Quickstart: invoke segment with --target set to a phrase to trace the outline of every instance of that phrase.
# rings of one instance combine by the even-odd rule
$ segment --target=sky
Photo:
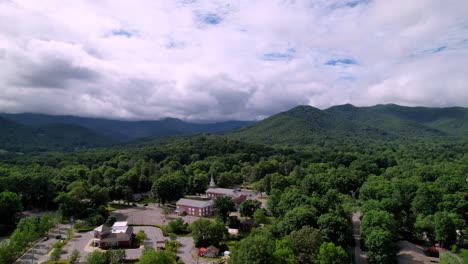
[[[30,112],[124,119],[157,119],[169,117],[191,120],[257,120],[299,105],[310,105],[320,108],[349,103],[358,106],[392,103],[411,106],[468,106],[468,1],[464,0],[260,0],[215,1],[201,0],[130,0],[126,1],[0,0],[0,111],[9,113]]]

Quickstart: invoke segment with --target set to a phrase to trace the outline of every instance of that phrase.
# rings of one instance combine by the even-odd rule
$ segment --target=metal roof
[[[176,204],[177,205],[187,206],[201,208],[208,207],[212,205],[214,201],[210,200],[198,200],[181,198]]]

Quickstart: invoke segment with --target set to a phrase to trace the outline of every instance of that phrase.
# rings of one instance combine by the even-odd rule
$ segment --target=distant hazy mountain
[[[308,106],[298,106],[288,111],[277,114],[255,124],[234,131],[231,136],[238,139],[271,144],[287,144],[291,145],[321,143],[331,140],[337,141],[362,140],[388,140],[399,139],[403,140],[432,139],[455,139],[468,138],[468,109],[459,107],[443,108],[407,107],[390,104],[386,105],[378,105],[370,107],[356,107],[348,104],[333,107],[323,110]]]
[[[192,123],[187,122],[177,119],[169,118],[153,121],[126,121],[95,118],[90,118],[71,116],[59,116],[40,114],[23,113],[25,114],[0,114],[3,118],[4,122],[10,121],[8,124],[8,134],[5,129],[0,136],[0,142],[4,142],[7,137],[10,142],[18,142],[18,149],[21,149],[21,142],[28,142],[32,146],[33,142],[42,143],[38,145],[41,149],[44,144],[50,146],[50,144],[45,142],[48,137],[37,137],[38,134],[42,135],[41,131],[46,131],[48,136],[52,137],[56,141],[65,143],[67,140],[71,140],[72,146],[75,146],[76,140],[80,139],[85,146],[103,146],[118,142],[126,142],[139,139],[167,136],[184,135],[188,135],[202,133],[219,133],[242,127],[254,123],[247,121],[230,121],[206,124]],[[17,139],[14,134],[23,135]],[[0,145],[0,149],[5,145]],[[36,138],[27,138],[30,136]],[[51,149],[60,149],[60,147]],[[89,144],[85,144],[90,140]]]
[[[27,152],[34,151],[57,150],[72,150],[82,148],[86,148],[102,146],[107,146],[116,142],[100,135],[99,135],[88,129],[80,126],[61,124],[54,124],[38,126],[28,126],[0,117],[0,149],[12,152]]]

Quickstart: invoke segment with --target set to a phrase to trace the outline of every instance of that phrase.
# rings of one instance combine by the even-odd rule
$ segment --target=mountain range
[[[322,110],[309,106],[298,106],[290,110],[273,115],[259,122],[245,121],[230,121],[206,124],[192,123],[172,118],[153,121],[127,121],[69,116],[57,116],[41,114],[0,114],[0,149],[19,152],[53,150],[69,150],[102,146],[109,146],[159,137],[189,135],[204,133],[221,133],[228,137],[252,142],[275,145],[321,145],[331,142],[374,140],[453,140],[468,139],[468,109],[460,107],[439,108],[419,107],[409,107],[392,104],[361,107],[345,104]]]
[[[336,106],[323,110],[308,106],[298,106],[288,111],[279,113],[252,125],[244,127],[232,132],[230,136],[242,140],[250,141],[267,144],[294,145],[313,144],[321,145],[330,141],[338,142],[347,141],[378,140],[422,140],[426,139],[437,140],[455,140],[468,138],[468,109],[459,107],[441,108],[415,107],[408,107],[391,104],[366,107],[356,107],[349,104]]]
[[[190,135],[204,133],[220,133],[254,123],[249,121],[229,121],[213,123],[192,123],[172,118],[150,121],[128,121],[70,116],[59,116],[29,113],[20,114],[0,114],[0,125],[2,129],[0,133],[0,149],[23,152],[24,151],[65,150],[113,145],[160,137]]]

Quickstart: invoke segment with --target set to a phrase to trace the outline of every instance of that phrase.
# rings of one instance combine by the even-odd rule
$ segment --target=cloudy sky
[[[246,1],[170,0],[86,1],[40,0],[20,1],[0,0],[0,112],[34,112],[131,119],[154,119],[172,117],[193,120],[259,119],[301,104],[307,104],[321,108],[348,103],[360,106],[389,103],[430,106],[468,106],[468,0],[284,0]]]

